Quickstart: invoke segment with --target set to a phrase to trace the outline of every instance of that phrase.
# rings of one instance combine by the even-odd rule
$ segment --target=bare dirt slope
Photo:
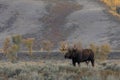
[[[52,1],[46,0],[0,0],[0,46],[2,46],[2,43],[5,37],[10,35],[17,34],[21,34],[25,37],[32,37],[36,38],[36,48],[40,48],[40,41],[43,40],[48,39],[52,41],[57,45],[59,41],[66,40],[68,40],[70,42],[75,42],[79,40],[81,40],[85,47],[91,42],[94,42],[99,44],[105,42],[109,41],[112,45],[112,46],[116,48],[116,47],[119,48],[119,38],[120,38],[119,34],[120,28],[119,26],[120,24],[118,20],[115,20],[115,18],[110,16],[109,14],[105,13],[105,7],[99,3],[99,0],[51,0]]]

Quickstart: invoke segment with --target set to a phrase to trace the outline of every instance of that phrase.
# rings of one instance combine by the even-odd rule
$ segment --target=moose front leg
[[[73,66],[76,66],[76,62],[73,58],[72,61]]]

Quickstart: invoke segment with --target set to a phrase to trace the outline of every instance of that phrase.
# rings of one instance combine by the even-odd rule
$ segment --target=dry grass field
[[[90,66],[92,65],[86,66],[83,62],[80,67],[73,67],[71,63],[68,61],[59,61],[51,60],[47,60],[45,61],[41,61],[35,62],[29,61],[31,62],[21,62],[21,61],[17,63],[4,62],[0,62],[0,80],[120,80],[120,67],[119,60],[116,64],[116,61],[111,62],[107,61],[100,64],[97,63],[94,69]]]
[[[22,58],[19,58],[19,60],[13,63],[12,63],[7,60],[1,60],[0,63],[0,80],[120,80],[120,63],[119,65],[120,60],[119,59],[113,60],[115,59],[100,61],[102,60],[96,60],[95,63],[95,67],[93,68],[90,63],[89,63],[88,67],[85,63],[81,63],[81,64],[79,67],[78,65],[75,67],[73,66],[71,60],[64,59],[64,57],[63,55],[59,55],[51,54],[47,57],[44,56],[44,54],[39,55],[41,56],[34,57],[36,56],[31,57],[27,57],[27,56],[23,57],[19,55]],[[25,59],[24,59],[25,57],[27,58]],[[30,59],[27,59],[28,58]]]

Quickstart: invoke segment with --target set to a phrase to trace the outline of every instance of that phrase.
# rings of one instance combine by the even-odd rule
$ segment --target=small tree
[[[49,54],[52,49],[53,47],[54,46],[52,42],[48,40],[43,40],[42,44],[43,50],[45,50],[49,52]]]
[[[92,49],[95,55],[95,57],[96,59],[100,59],[100,47],[95,44],[96,43],[92,43],[89,45],[90,49]]]
[[[98,46],[93,43],[90,44],[90,49],[92,49],[95,54],[95,58],[98,59],[103,60],[107,59],[108,54],[110,53],[111,48],[109,44],[107,43],[103,44],[100,46]]]
[[[11,62],[15,62],[17,59],[17,57],[18,47],[19,49],[18,45],[15,44],[11,46],[8,48],[8,55],[7,53],[8,60],[9,58]]]
[[[3,51],[6,56],[8,53],[8,49],[10,46],[10,38],[8,37],[4,40],[3,47]]]
[[[26,38],[28,39],[23,39],[23,43],[25,44],[29,51],[29,53],[32,57],[32,50],[33,44],[35,39],[33,38]]]
[[[103,59],[107,59],[107,57],[111,50],[111,46],[107,43],[103,44],[102,44],[100,49],[100,53],[101,53]]]
[[[52,42],[48,40],[43,40],[42,42],[42,46],[41,50],[46,51],[48,52],[47,58],[48,57],[53,47],[54,46]]]
[[[13,37],[12,35],[12,40],[13,44],[17,45],[18,47],[18,53],[20,49],[20,45],[22,41],[22,36],[20,35],[14,35]]]
[[[96,47],[95,43],[92,43],[88,46],[90,46],[90,50],[91,48],[95,54],[97,51],[97,45]]]
[[[20,47],[21,42],[22,40],[22,36],[20,35],[14,35],[16,36],[12,36],[12,42]]]

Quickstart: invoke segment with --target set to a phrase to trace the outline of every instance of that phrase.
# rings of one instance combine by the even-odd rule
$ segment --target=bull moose
[[[90,49],[85,49],[79,50],[72,48],[73,49],[68,49],[64,56],[66,57],[64,58],[72,59],[73,66],[77,66],[76,65],[77,62],[79,66],[80,64],[80,62],[86,62],[88,65],[89,60],[94,68],[94,52]]]

